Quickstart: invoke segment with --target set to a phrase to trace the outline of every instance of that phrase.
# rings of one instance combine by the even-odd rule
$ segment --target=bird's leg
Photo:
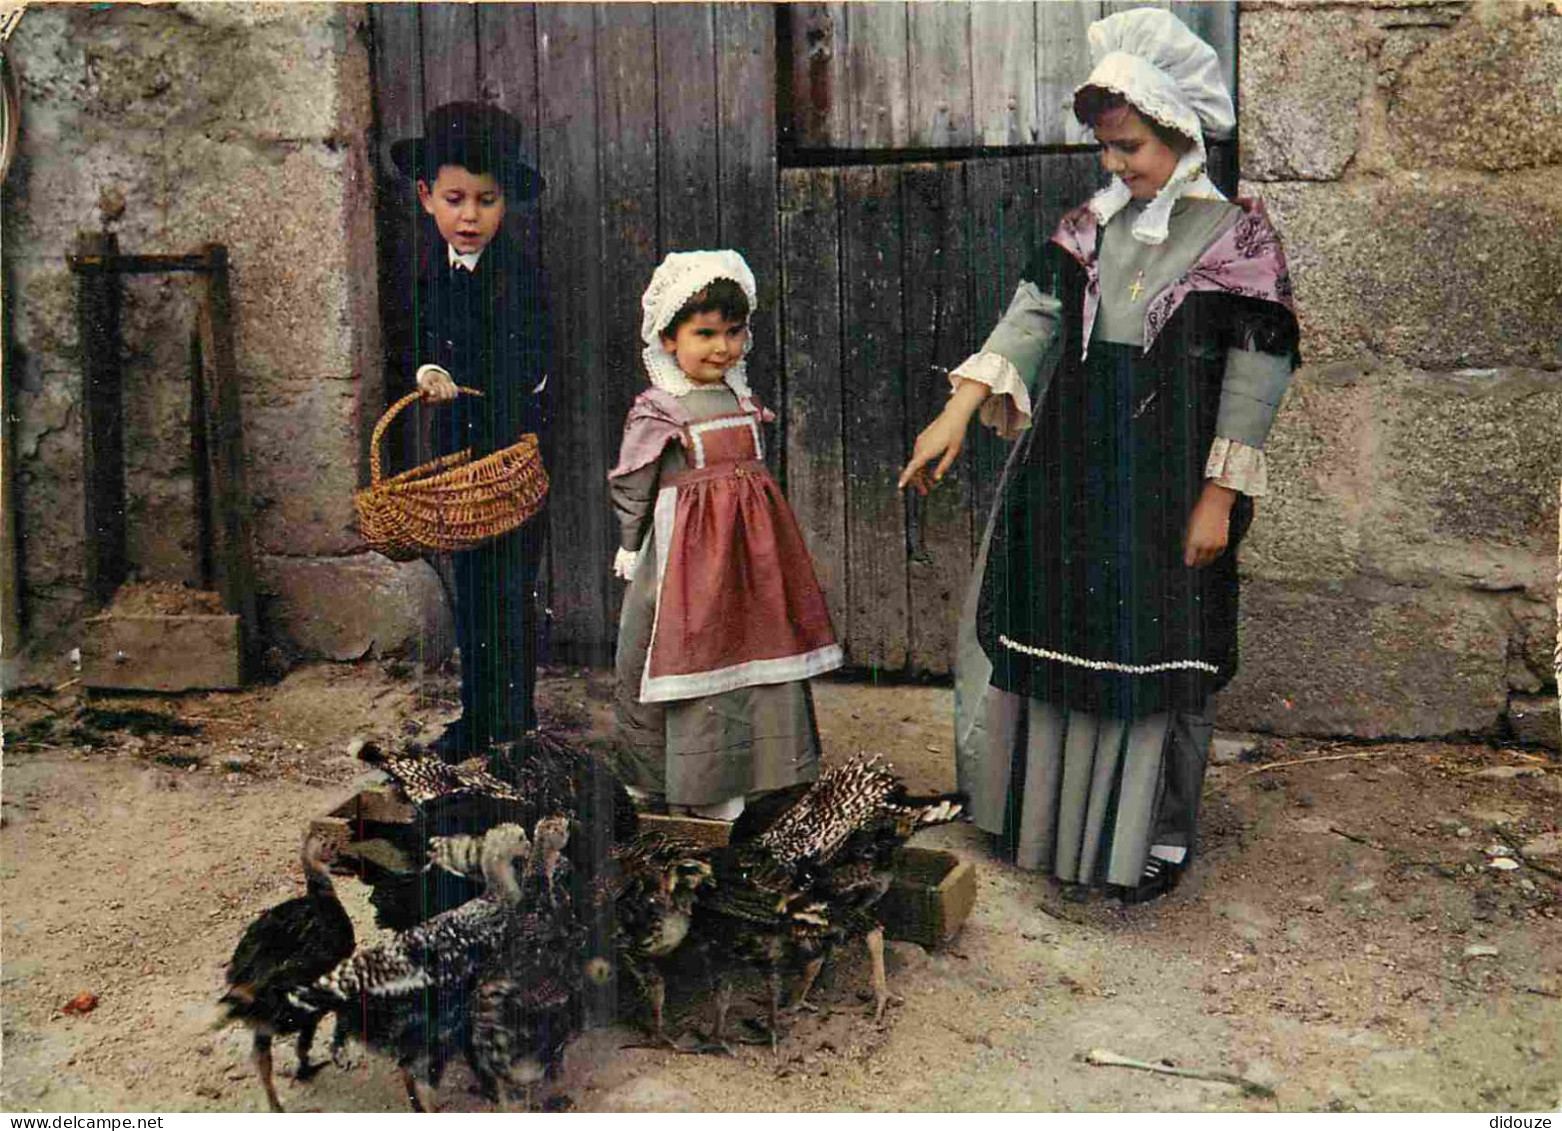
[[[865,937],[865,943],[870,957],[874,997],[873,1020],[881,1024],[887,1007],[892,1002],[899,1004],[903,1000],[888,992],[884,958],[884,934],[882,926],[875,926]]]
[[[733,992],[729,977],[724,972],[718,979],[713,998],[715,1018],[713,1031],[708,1039],[700,1045],[687,1050],[678,1047],[678,1051],[686,1051],[703,1054],[721,1054],[731,1056],[736,1054],[726,1040],[727,1015],[730,1008]]]
[[[782,987],[781,982],[781,973],[779,967],[773,963],[769,970],[767,979],[770,996],[769,1024],[770,1028],[770,1042],[773,1056],[779,1063],[779,1032],[780,1022],[779,1018]]]
[[[319,1021],[319,1016],[306,1018],[301,1027],[296,1040],[297,1067],[294,1079],[299,1082],[306,1082],[312,1079],[324,1065],[324,1061],[318,1064],[311,1064],[309,1058]]]
[[[818,1007],[806,999],[811,991],[826,960],[827,954],[822,954],[808,961],[802,973],[796,997],[789,1007],[792,1011],[804,1010],[817,1013]]]
[[[346,1069],[345,1051],[349,1030],[345,1017],[339,1013],[335,1018],[330,1053],[331,1062],[339,1068]]]
[[[256,1032],[254,1036],[252,1058],[267,1098],[270,1110],[276,1114],[284,1111],[276,1092],[273,1079],[272,1046],[272,1036],[268,1033]]]
[[[666,988],[665,977],[654,968],[642,974],[636,971],[636,976],[651,1008],[652,1018],[651,1030],[645,1041],[625,1045],[624,1048],[668,1048],[679,1050],[681,1046],[665,1032],[665,1008]]]

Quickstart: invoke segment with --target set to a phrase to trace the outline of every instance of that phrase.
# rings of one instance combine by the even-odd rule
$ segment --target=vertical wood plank
[[[501,107],[521,124],[521,158],[536,168],[538,159],[538,115],[535,4],[477,4],[477,40],[480,50],[481,98]],[[539,210],[535,204],[510,204],[505,223],[513,239],[535,257],[540,256]]]
[[[783,140],[794,147],[808,149],[843,147],[849,134],[847,111],[847,77],[846,4],[842,3],[799,3],[782,6],[787,23],[790,53],[790,87],[787,100]]]
[[[407,2],[368,5],[374,49],[371,59],[378,141],[376,152],[382,183],[396,184],[398,175],[390,158],[390,147],[395,141],[420,134],[424,110],[420,32],[417,5]]]
[[[965,202],[963,169],[959,163],[907,166],[902,169],[905,240],[905,350],[908,435],[913,435],[939,415],[948,399],[948,375],[973,349],[970,249],[963,217]],[[926,499],[910,496],[909,616],[909,666],[914,672],[947,673],[952,665],[959,612],[971,566],[972,514],[970,459],[963,455]]]
[[[971,5],[971,42],[974,130],[976,143],[986,146],[1013,146],[1034,144],[1042,139],[1037,102],[1037,5],[1028,3],[988,2]]]
[[[690,250],[714,246],[719,236],[717,177],[716,51],[712,5],[705,3],[678,3],[656,5],[656,73],[659,96],[658,142],[661,168],[659,192],[661,251]]]
[[[543,258],[550,271],[552,318],[556,339],[554,358],[556,450],[563,455],[551,469],[550,592],[552,640],[563,653],[587,662],[607,662],[608,582],[613,551],[605,479],[608,462],[601,416],[602,340],[612,329],[604,321],[601,290],[602,236],[597,149],[595,11],[585,3],[537,6],[540,169],[548,185],[541,208]]]
[[[428,106],[432,108],[451,101],[474,100],[478,97],[480,76],[477,49],[477,5],[468,3],[428,3],[419,8],[422,31],[424,86]]]
[[[983,340],[1006,309],[1033,248],[1037,224],[1034,189],[1023,161],[999,158],[972,161],[967,164],[967,210],[974,276],[973,307],[977,341]],[[985,427],[975,427],[971,439],[973,486],[976,514],[983,519],[989,511],[1008,446]],[[972,536],[980,538],[979,523]]]
[[[82,410],[84,512],[86,545],[85,580],[89,599],[106,605],[127,575],[126,498],[123,375],[120,353],[122,286],[119,274],[88,264],[77,273],[77,325],[84,372]],[[118,255],[117,237],[111,233],[83,232],[77,236],[76,254],[87,259]]]
[[[750,384],[763,403],[773,408],[779,407],[779,236],[777,224],[776,45],[775,13],[768,5],[719,3],[715,7],[716,41],[719,45],[717,89],[720,245],[738,250],[749,263],[757,282],[760,309],[753,323],[753,345],[747,362]],[[779,451],[785,441],[772,445]]]
[[[848,648],[852,664],[899,671],[907,664],[908,620],[906,505],[895,484],[895,472],[903,462],[906,438],[901,294],[903,265],[899,173],[893,166],[850,167],[841,171],[843,353],[849,626]]]
[[[846,642],[849,632],[846,555],[845,445],[842,427],[842,321],[837,172],[831,168],[786,169],[781,173],[780,204],[784,338],[787,495],[804,534],[839,638]]]
[[[1100,0],[1060,0],[1055,3],[1045,3],[1037,5],[1037,95],[1040,143],[1052,145],[1084,143],[1089,135],[1072,114],[1071,100],[1074,89],[1089,76],[1090,56],[1087,37],[1088,25],[1103,15]]]
[[[908,44],[910,103],[909,144],[914,148],[943,148],[972,145],[976,139],[973,106],[972,4],[963,0],[943,0],[937,3],[908,3]],[[983,71],[989,62],[982,59]]]
[[[862,0],[846,5],[848,104],[848,147],[855,149],[889,149],[906,147],[909,140],[908,10],[907,5],[899,0]]]
[[[601,403],[597,410],[608,460],[598,473],[603,475],[615,460],[629,403],[647,384],[639,340],[640,298],[657,263],[657,201],[653,190],[657,176],[657,133],[655,71],[648,64],[656,45],[652,4],[596,4],[598,67],[596,89],[602,192],[601,218],[602,246],[607,253],[602,266],[602,338]],[[610,599],[608,632],[616,631],[616,611]],[[609,539],[616,543],[617,531],[610,522]]]

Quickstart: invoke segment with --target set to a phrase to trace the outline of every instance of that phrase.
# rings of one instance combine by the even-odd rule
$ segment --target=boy
[[[471,448],[473,460],[514,443],[525,433],[538,434],[545,465],[550,461],[545,290],[541,272],[503,230],[507,206],[534,198],[541,190],[541,177],[520,159],[520,124],[497,107],[456,101],[428,113],[422,137],[396,142],[391,153],[398,168],[416,182],[419,204],[433,223],[420,225],[412,299],[417,325],[408,367],[425,398],[438,405],[434,418],[435,444],[440,455]],[[461,656],[461,717],[432,744],[431,750],[453,762],[485,751],[489,744],[517,738],[535,726],[534,706],[536,624],[534,594],[546,519],[546,510],[515,531],[454,556],[456,634]],[[457,385],[481,390],[482,397],[457,396]]]

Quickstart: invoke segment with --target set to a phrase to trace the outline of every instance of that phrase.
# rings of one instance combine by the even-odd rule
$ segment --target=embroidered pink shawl
[[[1234,225],[1213,242],[1185,274],[1152,298],[1146,309],[1143,348],[1146,353],[1188,294],[1195,291],[1220,291],[1275,302],[1294,312],[1294,294],[1283,247],[1260,199],[1239,198],[1235,202],[1243,211]],[[1088,207],[1082,206],[1066,214],[1052,240],[1084,267],[1086,278],[1083,341],[1086,354],[1100,300],[1097,248],[1097,220]]]

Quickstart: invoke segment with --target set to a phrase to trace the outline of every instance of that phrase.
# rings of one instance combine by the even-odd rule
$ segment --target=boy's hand
[[[417,371],[416,380],[417,388],[426,401],[440,403],[454,400],[458,395],[457,386],[447,371],[436,365],[429,364],[423,366]]]
[[[1184,564],[1191,568],[1202,568],[1219,558],[1225,551],[1229,542],[1230,512],[1236,497],[1236,491],[1207,481],[1200,497],[1190,515],[1184,539]]]

